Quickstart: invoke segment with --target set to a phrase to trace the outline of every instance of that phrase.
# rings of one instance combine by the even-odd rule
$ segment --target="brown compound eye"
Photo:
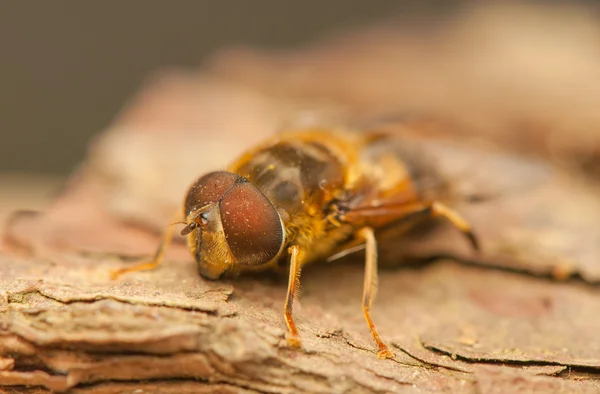
[[[228,190],[237,182],[244,179],[237,175],[229,172],[219,171],[207,174],[198,179],[189,189],[185,201],[185,218],[194,210],[215,202],[219,201]]]
[[[266,197],[251,183],[245,182],[235,184],[220,201],[220,211],[223,229],[230,249],[233,255],[240,264],[249,265],[260,265],[268,262],[277,256],[284,243],[284,233],[282,223],[278,212]]]

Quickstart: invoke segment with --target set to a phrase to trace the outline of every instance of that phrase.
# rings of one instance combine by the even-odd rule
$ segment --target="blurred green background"
[[[84,156],[86,146],[92,135],[104,129],[126,101],[152,72],[171,65],[196,66],[217,50],[232,45],[243,45],[274,48],[288,47],[306,42],[326,34],[370,24],[380,19],[392,16],[409,17],[442,13],[455,8],[457,2],[420,1],[411,3],[388,0],[353,2],[339,0],[288,2],[273,0],[251,1],[202,1],[160,2],[156,1],[96,2],[56,1],[48,2],[18,1],[1,3],[0,18],[0,172],[67,174]]]

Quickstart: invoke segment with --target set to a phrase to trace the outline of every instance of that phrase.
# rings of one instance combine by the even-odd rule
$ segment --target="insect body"
[[[378,358],[388,358],[394,356],[378,334],[370,314],[377,277],[377,247],[375,231],[409,218],[444,216],[466,234],[476,249],[477,242],[467,223],[456,213],[436,199],[441,182],[435,171],[408,151],[399,137],[390,134],[341,132],[311,130],[302,132],[282,134],[243,155],[227,171],[213,172],[200,177],[189,189],[184,204],[185,227],[181,233],[187,237],[187,244],[198,265],[199,274],[210,279],[216,279],[225,274],[271,269],[289,260],[289,280],[284,315],[289,331],[288,343],[300,346],[299,334],[293,319],[293,300],[298,290],[301,268],[309,262],[321,261],[358,245],[364,245],[366,256],[362,309],[372,335],[379,349]],[[151,268],[159,263],[170,240],[170,233],[162,243],[152,263],[122,270],[118,274],[128,271]]]

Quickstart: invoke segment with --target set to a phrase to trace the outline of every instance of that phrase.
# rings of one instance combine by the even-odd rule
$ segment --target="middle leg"
[[[365,227],[358,231],[357,236],[364,240],[366,248],[366,255],[364,281],[363,288],[362,307],[363,313],[368,325],[370,331],[379,349],[377,356],[381,359],[393,358],[394,354],[390,351],[388,347],[381,338],[375,326],[371,317],[371,310],[372,304],[376,291],[378,282],[377,261],[377,247],[376,240],[373,229],[369,227]]]

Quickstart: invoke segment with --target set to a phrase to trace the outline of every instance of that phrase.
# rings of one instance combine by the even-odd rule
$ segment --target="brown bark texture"
[[[599,163],[600,31],[581,28],[591,17],[574,8],[544,9],[490,5],[469,10],[435,26],[400,28],[394,22],[284,52],[233,50],[220,54],[200,71],[171,70],[155,75],[115,120],[114,125],[91,144],[88,157],[45,212],[19,212],[8,221],[0,263],[0,385],[8,392],[110,393],[114,392],[333,393],[392,392],[421,393],[600,392],[600,186],[597,181]],[[483,254],[474,258],[457,231],[448,227],[382,240],[379,286],[372,314],[380,333],[396,353],[392,360],[379,360],[360,308],[363,269],[360,253],[337,262],[311,265],[303,271],[301,296],[294,311],[304,344],[301,350],[287,348],[282,313],[287,278],[276,274],[250,275],[216,281],[202,280],[180,237],[176,239],[163,264],[155,270],[130,274],[112,282],[110,272],[146,259],[153,253],[161,232],[181,203],[187,186],[206,171],[222,168],[248,147],[279,129],[316,126],[392,127],[429,155],[464,197],[453,205],[469,219],[482,242]],[[568,37],[551,35],[557,25]],[[525,49],[539,48],[535,56]],[[565,73],[576,65],[578,73]]]

